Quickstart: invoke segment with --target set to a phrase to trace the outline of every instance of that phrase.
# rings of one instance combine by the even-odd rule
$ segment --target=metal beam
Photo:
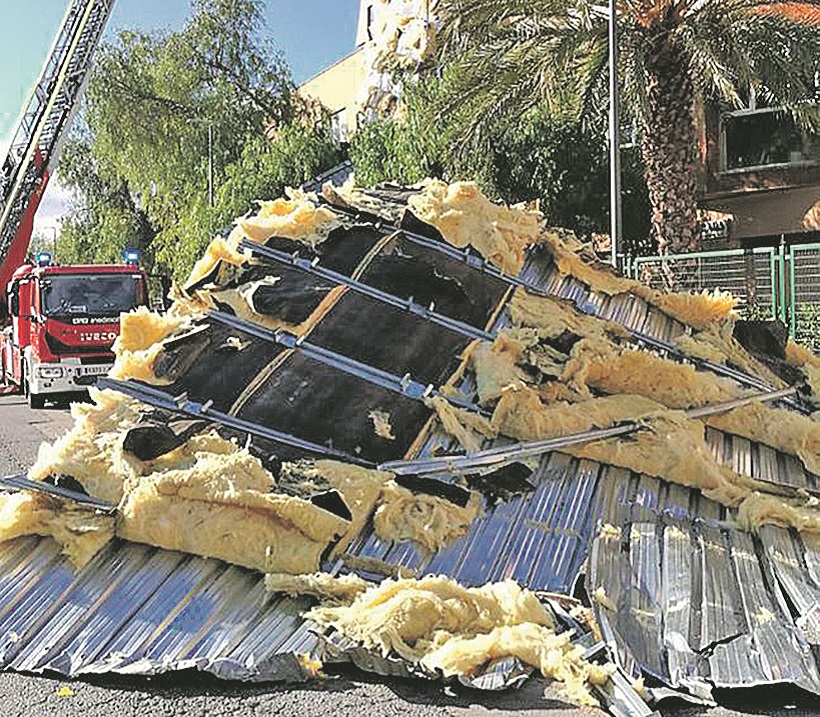
[[[318,257],[312,261],[299,257],[298,252],[288,254],[245,239],[240,245],[240,249],[248,251],[257,256],[282,265],[293,267],[306,273],[345,286],[354,291],[396,308],[421,317],[431,322],[442,326],[471,339],[493,340],[494,335],[465,323],[438,313],[432,307],[425,307],[414,302],[412,298],[404,299],[319,265]]]
[[[201,403],[189,400],[186,394],[175,397],[130,379],[123,381],[105,377],[99,380],[96,385],[102,389],[110,389],[131,397],[154,407],[163,409],[176,414],[198,419],[204,419],[231,429],[277,443],[309,452],[334,458],[362,466],[372,468],[375,464],[342,451],[301,439],[279,431],[214,410],[211,401]]]
[[[642,420],[634,420],[615,427],[587,431],[562,437],[530,441],[487,449],[463,456],[444,456],[411,460],[386,462],[380,465],[378,469],[401,474],[422,475],[426,474],[475,471],[515,461],[572,446],[627,435],[648,428],[647,424]],[[754,403],[765,403],[781,399],[796,394],[797,388],[766,392],[686,411],[687,418],[695,419],[721,413]]]
[[[609,91],[610,95],[609,110],[609,133],[610,177],[610,220],[611,264],[617,269],[618,250],[622,248],[622,204],[621,181],[620,136],[620,118],[618,72],[618,44],[616,0],[609,0],[608,26],[609,34]]]
[[[412,243],[435,251],[497,279],[514,288],[522,288],[536,295],[551,298],[556,297],[531,282],[503,273],[478,256],[467,250],[462,251],[424,236],[407,231],[385,221],[375,224],[376,229],[386,236],[398,232]],[[744,386],[760,391],[774,391],[774,387],[758,377],[709,360],[689,356],[673,345],[638,331],[625,328],[632,341],[665,352],[676,359],[688,361],[700,368],[731,379]],[[812,410],[794,398],[781,401],[791,408],[807,415]],[[589,303],[584,303],[570,299],[581,312],[597,317],[597,307]],[[357,210],[343,208],[327,203],[335,211],[354,219],[364,213]],[[289,257],[289,262],[312,262],[298,257],[298,252],[291,256],[278,252]],[[253,242],[246,242],[242,244],[252,251]],[[277,251],[263,246],[264,251],[273,252]],[[486,340],[491,340],[495,336],[489,335]]]
[[[455,406],[479,413],[479,408],[470,402],[456,397],[444,396],[431,384],[425,385],[413,380],[409,373],[401,377],[360,362],[312,343],[281,330],[271,330],[229,314],[218,311],[211,311],[206,316],[220,323],[264,340],[302,353],[306,356],[326,365],[385,389],[412,399],[422,401],[431,397],[443,397]]]
[[[116,510],[116,505],[83,493],[41,481],[30,480],[23,474],[0,477],[0,486],[16,491],[27,490],[43,493],[58,498],[65,499],[97,509],[105,511],[112,511]]]

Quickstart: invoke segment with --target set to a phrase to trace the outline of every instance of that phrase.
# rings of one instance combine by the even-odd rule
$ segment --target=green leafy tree
[[[61,228],[59,244],[59,259],[64,262],[81,263],[107,263],[119,261],[124,248],[135,248],[142,251],[146,259],[150,264],[152,243],[157,231],[146,213],[139,205],[138,199],[129,189],[127,181],[92,153],[91,139],[87,131],[77,131],[63,149],[60,165],[60,178],[63,184],[73,189],[75,194],[69,213]]]
[[[471,151],[457,152],[460,140],[474,118],[467,105],[460,107],[457,112],[436,117],[435,110],[447,88],[449,69],[445,68],[442,81],[432,76],[408,85],[403,99],[404,111],[394,118],[376,121],[360,129],[351,141],[350,156],[355,166],[357,182],[367,185],[389,180],[411,184],[431,175],[449,180],[474,179],[489,195],[510,203],[540,199],[543,210],[553,225],[570,228],[584,236],[608,230],[608,165],[605,136],[601,127],[585,125],[569,117],[555,116],[546,105],[536,106],[514,123],[494,125],[486,134],[471,140]],[[636,241],[649,232],[646,190],[640,162],[627,153],[624,171],[624,181],[627,251],[637,251]]]
[[[123,31],[115,42],[101,46],[86,96],[84,125],[65,153],[59,169],[62,180],[79,195],[60,241],[80,258],[116,258],[125,244],[138,244],[163,268],[182,276],[210,238],[255,199],[272,198],[288,183],[296,184],[328,168],[339,159],[338,150],[325,128],[302,125],[288,67],[261,30],[264,25],[261,0],[194,0],[192,17],[179,32],[146,34]],[[214,165],[214,203],[209,197],[209,158]],[[273,142],[267,135],[271,127],[279,128]]]
[[[163,231],[163,241],[157,249],[157,261],[170,270],[177,279],[182,280],[215,233],[226,230],[235,218],[254,208],[256,201],[281,196],[286,187],[298,187],[341,161],[341,152],[330,136],[328,125],[307,128],[299,121],[293,121],[281,128],[274,142],[263,136],[251,137],[246,143],[239,158],[225,168],[224,179],[217,188],[214,205],[210,205],[207,192],[201,189],[190,196],[186,207],[177,220]]]
[[[650,200],[653,235],[661,251],[684,251],[699,248],[696,196],[697,102],[714,101],[737,107],[751,84],[772,105],[785,106],[809,128],[820,125],[815,82],[820,46],[820,25],[816,22],[817,2],[770,3],[759,0],[617,0],[620,59],[619,71],[625,109],[639,121],[641,148]],[[570,115],[601,126],[605,104],[608,42],[606,12],[589,0],[442,0],[445,34],[441,55],[450,60],[446,92],[438,107],[439,114],[461,113],[465,105],[471,108],[472,118],[465,124],[460,146],[469,147],[481,142],[497,126],[514,124],[543,102],[555,116]]]

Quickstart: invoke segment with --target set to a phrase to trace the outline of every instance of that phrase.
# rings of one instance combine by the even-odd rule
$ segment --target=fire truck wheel
[[[21,371],[22,375],[23,389],[24,394],[28,400],[29,407],[34,410],[45,408],[45,397],[40,394],[35,394],[31,392],[29,378],[29,369],[27,364],[24,364]]]

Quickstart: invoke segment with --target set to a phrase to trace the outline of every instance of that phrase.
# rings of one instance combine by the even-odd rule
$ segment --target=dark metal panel
[[[305,629],[301,613],[310,605],[307,600],[267,599],[261,574],[213,561],[115,540],[78,574],[73,571],[51,538],[10,541],[0,549],[0,589],[16,597],[4,603],[2,633],[6,646],[0,664],[10,669],[39,672],[50,670],[71,676],[112,671],[134,674],[150,674],[193,667],[231,678],[265,680],[304,679],[307,674],[301,655],[318,655],[319,640]]]
[[[579,461],[557,453],[543,457],[538,468],[528,480],[536,486],[533,492],[485,508],[485,514],[473,522],[466,535],[432,556],[425,556],[420,549],[410,543],[392,544],[379,538],[372,531],[352,544],[348,552],[355,556],[384,562],[387,566],[407,568],[419,574],[446,574],[467,585],[478,585],[511,577],[536,590],[569,591],[585,558],[589,535],[597,520],[599,505],[594,499],[600,465],[587,461]]]
[[[661,563],[661,574],[662,584],[660,609],[663,616],[663,645],[667,660],[667,672],[670,684],[676,688],[689,685],[699,673],[698,666],[698,659],[689,641],[690,627],[692,620],[692,598],[695,566],[693,562],[694,551],[693,536],[687,523],[682,525],[667,525],[663,531],[663,559]]]
[[[701,575],[700,624],[693,624],[693,637],[697,636],[692,644],[699,653],[747,631],[747,626],[742,606],[738,600],[739,594],[736,576],[732,564],[730,551],[723,531],[708,525],[700,525],[697,531],[697,559]]]
[[[158,550],[161,563],[156,568],[162,583],[150,598],[139,604],[127,623],[115,634],[109,635],[93,663],[82,668],[80,672],[153,672],[155,668],[146,657],[146,648],[155,641],[170,622],[185,606],[193,593],[212,579],[215,574],[224,569],[220,562],[180,554],[172,551]],[[128,550],[131,546],[125,545],[122,550]]]
[[[74,572],[61,556],[59,547],[52,541],[39,541],[35,540],[28,541],[31,553],[18,553],[17,560],[10,560],[0,572],[0,581],[7,596],[0,619],[0,664],[8,664],[32,636],[36,636],[39,627],[47,623],[49,615],[47,610],[44,614],[43,606],[48,606],[71,586],[75,579]]]
[[[760,558],[756,551],[753,535],[742,531],[732,531],[733,562],[738,574],[744,609],[749,623],[754,648],[746,654],[759,656],[762,671],[761,682],[790,682],[801,685],[816,693],[820,691],[820,677],[817,673],[817,667],[806,643],[801,640],[789,616],[782,611],[782,607],[770,590]]]
[[[469,343],[471,339],[427,320],[354,292],[347,292],[330,312],[310,333],[310,342],[363,363],[399,376],[408,374],[421,383],[438,386],[445,382],[458,366],[458,356]]]
[[[239,418],[279,430],[291,432],[298,437],[343,450],[347,453],[378,462],[402,458],[428,419],[432,412],[421,403],[392,392],[295,352],[248,398],[236,413]],[[395,440],[377,436],[369,415],[375,409],[390,414]]]
[[[105,641],[102,636],[118,634],[130,621],[137,610],[164,582],[167,567],[173,569],[184,557],[174,553],[175,563],[169,566],[167,558],[162,552],[145,546],[136,546],[119,551],[124,555],[128,555],[129,559],[122,569],[110,575],[111,583],[93,606],[84,609],[81,620],[69,612],[67,616],[70,629],[53,647],[37,657],[31,656],[29,666],[19,669],[50,670],[71,675],[76,674],[84,664],[93,663],[105,648]]]

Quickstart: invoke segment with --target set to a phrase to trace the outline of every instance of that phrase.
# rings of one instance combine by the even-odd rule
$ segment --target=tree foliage
[[[510,203],[539,199],[543,210],[552,224],[573,229],[583,236],[608,231],[609,188],[607,142],[601,127],[582,123],[565,114],[556,116],[546,103],[535,106],[510,126],[499,125],[480,138],[472,138],[472,151],[459,151],[460,139],[473,114],[465,103],[455,113],[437,116],[436,110],[441,94],[446,93],[451,68],[445,68],[440,78],[429,77],[407,87],[404,98],[404,112],[395,118],[379,120],[364,127],[353,137],[350,150],[358,182],[366,185],[388,180],[411,184],[431,175],[449,180],[467,179],[476,180],[489,195]],[[641,164],[633,155],[627,155],[624,170],[625,215],[628,219],[624,234],[629,241],[629,252],[648,231],[648,208]]]
[[[820,128],[816,76],[820,45],[820,27],[792,6],[816,12],[817,3],[772,3],[762,0],[617,0],[620,59],[619,73],[625,110],[642,125],[643,156],[652,200],[654,232],[659,243],[696,242],[695,149],[695,107],[698,99],[738,106],[752,84],[770,105],[785,106],[807,127]],[[568,115],[594,127],[605,125],[608,51],[607,12],[590,0],[443,0],[444,35],[440,53],[451,69],[437,107],[438,116],[462,115],[465,104],[472,109],[454,146],[462,152],[473,152],[501,127],[515,125],[536,108],[544,104],[556,118]]]
[[[297,183],[333,165],[339,154],[325,128],[300,125],[289,69],[260,28],[264,26],[261,0],[194,0],[192,17],[179,32],[148,34],[124,31],[115,42],[101,46],[86,96],[83,127],[74,136],[59,166],[61,180],[79,195],[60,242],[80,258],[115,258],[124,244],[137,244],[163,268],[182,276],[215,230],[223,228],[239,213],[247,210],[254,199],[268,198],[280,192],[286,183]],[[209,157],[213,160],[214,207],[209,199]],[[279,128],[277,140],[270,142],[265,133],[272,125]]]
[[[183,278],[214,234],[227,228],[234,219],[252,209],[256,200],[279,197],[287,186],[297,187],[341,161],[340,151],[334,144],[326,127],[306,128],[299,122],[294,121],[282,127],[275,142],[264,136],[251,137],[247,140],[238,159],[225,168],[224,177],[216,192],[214,206],[210,206],[207,191],[202,189],[193,193],[184,211],[162,234],[163,241],[157,250],[157,262],[167,268],[179,279]]]
[[[130,191],[127,181],[102,160],[93,155],[91,138],[87,132],[76,132],[63,149],[60,164],[60,178],[63,184],[73,189],[75,193],[68,217],[63,223],[59,241],[59,255],[62,261],[87,263],[107,263],[119,261],[124,248],[140,249],[150,264],[152,243],[157,231],[146,213],[139,205],[137,196]]]

